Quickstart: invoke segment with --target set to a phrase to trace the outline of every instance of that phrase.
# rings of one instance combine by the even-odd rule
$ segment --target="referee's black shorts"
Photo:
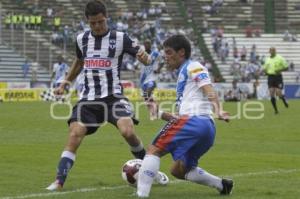
[[[73,122],[77,121],[83,123],[87,128],[87,134],[91,134],[97,131],[101,123],[108,122],[116,126],[117,126],[117,121],[122,117],[131,117],[134,123],[134,124],[138,124],[138,120],[135,119],[133,109],[127,98],[120,95],[116,96],[112,95],[107,97],[92,101],[82,100],[78,101],[76,105],[73,107],[72,114],[68,122],[69,126]]]
[[[276,88],[283,89],[283,79],[281,74],[277,75],[268,75],[268,87],[271,88]]]

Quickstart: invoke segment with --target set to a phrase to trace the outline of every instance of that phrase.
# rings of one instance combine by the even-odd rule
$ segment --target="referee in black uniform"
[[[268,85],[271,98],[271,102],[275,111],[275,115],[279,113],[277,108],[275,95],[276,96],[277,95],[283,102],[286,108],[288,108],[288,104],[283,94],[282,95],[283,84],[282,71],[286,71],[288,69],[288,65],[285,59],[281,56],[277,54],[276,53],[276,49],[275,47],[271,47],[269,51],[270,55],[266,60],[264,65],[263,66],[264,72],[267,74],[268,78]]]

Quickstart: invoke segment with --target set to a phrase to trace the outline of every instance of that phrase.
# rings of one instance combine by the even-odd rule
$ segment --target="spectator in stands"
[[[236,102],[241,101],[242,97],[242,93],[241,89],[237,86],[237,82],[235,79],[232,83],[232,87],[226,94],[225,92],[224,99],[225,101],[229,101]]]
[[[53,16],[53,9],[50,7],[49,6],[46,10],[47,16],[48,17],[52,18]]]
[[[257,61],[256,58],[257,57],[256,46],[257,45],[253,44],[250,52],[250,62],[256,62]]]
[[[239,61],[240,60],[236,58],[235,60],[234,58],[234,62],[231,65],[230,69],[230,73],[233,77],[233,79],[239,81],[241,78],[241,65]]]
[[[299,71],[296,77],[296,82],[299,83],[300,79],[300,73]]]
[[[53,22],[53,26],[55,31],[59,31],[61,24],[61,18],[59,16],[55,16],[53,20],[55,20]]]
[[[35,22],[36,26],[36,29],[40,30],[42,23],[42,16],[40,15],[36,15],[35,18],[36,24]]]
[[[297,42],[298,40],[297,35],[296,34],[292,34],[287,30],[284,32],[283,39],[285,41]]]
[[[30,17],[30,29],[34,30],[36,27],[36,19],[34,14],[31,14]]]
[[[233,56],[235,59],[239,59],[239,52],[237,47],[234,47],[233,50]]]
[[[11,13],[7,12],[4,19],[5,26],[7,29],[11,28],[12,21],[12,17]]]
[[[254,31],[254,36],[256,37],[260,37],[261,35],[261,29],[259,28],[254,28],[253,33]]]
[[[292,60],[289,65],[289,71],[294,71],[294,62]]]
[[[208,27],[208,23],[206,18],[203,18],[202,25],[202,33],[207,33]]]
[[[292,36],[291,35],[288,30],[285,30],[283,37],[283,40],[286,41],[291,41]]]
[[[247,51],[246,47],[244,44],[240,52],[241,61],[246,61]]]
[[[28,74],[30,66],[30,63],[29,65],[27,58],[24,63],[22,65],[23,78],[26,78]]]
[[[37,75],[38,67],[38,63],[36,62],[35,61],[32,65],[32,80],[33,82],[37,81]]]
[[[252,33],[253,35],[253,30],[251,26],[249,25],[248,25],[245,30],[245,33],[246,37],[252,37],[253,36]]]

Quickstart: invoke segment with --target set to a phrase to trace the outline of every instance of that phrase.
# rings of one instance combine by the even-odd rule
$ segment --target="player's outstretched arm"
[[[81,70],[84,64],[83,60],[81,60],[77,58],[75,58],[74,62],[73,62],[71,67],[65,79],[61,84],[59,87],[54,90],[54,94],[58,95],[62,95],[64,93],[65,87],[66,85],[71,84],[73,80],[77,77]]]
[[[151,58],[149,54],[144,50],[140,48],[138,51],[137,55],[136,53],[136,58],[142,63],[145,65],[147,65],[151,64]]]
[[[169,121],[173,119],[177,119],[178,117],[175,115],[171,113],[162,111],[159,111],[158,116],[158,117],[162,119],[162,120]]]
[[[207,97],[210,102],[212,103],[214,112],[218,119],[223,120],[226,122],[229,122],[229,113],[223,110],[221,106],[219,101],[218,96],[211,84],[209,84],[201,87],[201,88],[203,92]]]

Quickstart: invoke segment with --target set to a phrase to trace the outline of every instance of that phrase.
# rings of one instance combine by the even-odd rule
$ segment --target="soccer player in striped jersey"
[[[80,95],[80,99],[73,108],[71,117],[68,121],[69,127],[69,136],[57,168],[56,180],[45,189],[53,191],[61,189],[63,187],[69,171],[73,165],[75,160],[77,150],[85,136],[92,134],[97,130],[101,123],[107,121],[116,127],[129,145],[131,151],[136,158],[143,159],[145,154],[145,150],[142,143],[134,132],[134,126],[137,122],[128,100],[123,96],[122,89],[120,82],[120,70],[123,54],[127,53],[135,57],[141,62],[147,65],[151,62],[150,56],[138,46],[134,46],[133,42],[126,34],[109,29],[107,23],[107,15],[105,6],[101,1],[93,0],[86,3],[85,15],[91,29],[77,36],[76,45],[76,57],[68,74],[65,79],[54,92],[59,95],[63,94],[66,85],[70,84],[78,75],[83,69],[84,77],[84,87]],[[159,184],[162,177],[157,178]]]
[[[162,59],[160,53],[156,50],[152,50],[152,48],[151,41],[147,39],[144,43],[145,51],[150,55],[151,59],[151,63],[148,65],[140,64],[141,67],[140,72],[140,86],[142,90],[143,94],[143,97],[147,105],[148,109],[150,113],[150,119],[153,120],[157,118],[157,105],[153,97],[153,92],[156,87],[157,74],[158,74],[163,66],[162,61]]]
[[[233,181],[229,179],[222,179],[207,172],[198,166],[198,161],[210,148],[213,145],[215,137],[215,125],[212,115],[212,110],[220,120],[228,121],[228,113],[223,111],[219,103],[217,95],[213,89],[207,69],[198,62],[190,60],[191,50],[190,42],[182,35],[175,35],[170,37],[163,43],[165,55],[165,60],[168,67],[173,70],[178,69],[178,76],[176,93],[177,95],[178,115],[174,117],[171,113],[160,112],[160,117],[168,122],[157,135],[148,149],[139,171],[137,194],[138,197],[147,197],[149,196],[153,180],[160,166],[160,158],[170,152],[174,161],[171,170],[171,174],[177,178],[212,187],[216,189],[223,195],[227,195],[231,193],[233,186]]]

